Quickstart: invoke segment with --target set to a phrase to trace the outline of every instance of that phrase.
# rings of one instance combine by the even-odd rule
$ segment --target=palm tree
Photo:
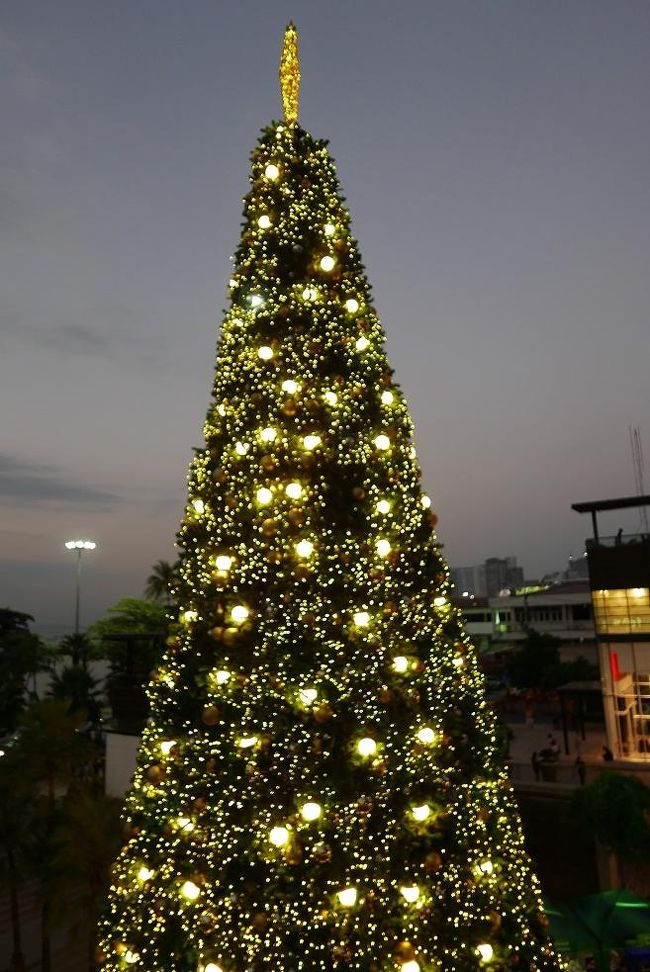
[[[172,565],[167,561],[159,560],[153,565],[152,572],[147,580],[144,593],[146,598],[158,601],[163,600],[168,606],[171,602],[171,597],[170,590],[178,579],[179,567],[179,561],[175,561]]]
[[[94,724],[98,722],[101,708],[98,682],[86,669],[73,664],[66,666],[59,671],[52,674],[48,694],[52,699],[67,700],[70,712],[84,712],[90,722]]]

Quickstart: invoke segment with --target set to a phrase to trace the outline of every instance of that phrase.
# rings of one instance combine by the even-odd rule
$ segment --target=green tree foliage
[[[84,920],[82,930],[88,941],[89,969],[95,967],[90,957],[95,948],[95,909],[108,883],[110,862],[121,833],[116,803],[102,794],[101,780],[92,773],[97,751],[78,731],[84,714],[71,712],[67,701],[48,699],[33,704],[24,712],[14,741],[0,762],[0,876],[9,892],[14,954],[12,972],[21,972],[24,967],[23,942],[19,919],[19,899],[22,884],[27,878],[38,881],[41,910],[41,971],[51,970],[51,935],[60,922],[71,931],[66,893],[70,891],[82,902],[82,911],[76,916]]]
[[[163,601],[168,607],[172,602],[172,592],[175,588],[179,579],[179,562],[177,561],[172,564],[163,560],[158,560],[154,565],[151,573],[147,579],[145,590],[145,597],[151,600],[158,601]]]
[[[552,690],[563,684],[578,680],[591,680],[598,677],[598,668],[583,657],[567,662],[560,661],[559,652],[561,640],[553,636],[530,629],[525,640],[514,654],[509,666],[509,672],[514,686],[523,689],[537,689]]]
[[[32,616],[9,608],[0,609],[0,733],[13,730],[24,707],[28,677],[50,666],[44,644],[39,637],[30,631],[29,624],[34,620]]]
[[[108,888],[111,866],[123,836],[120,801],[107,797],[98,790],[76,788],[68,793],[61,806],[57,826],[53,836],[53,866],[61,887],[80,894],[76,925],[71,931],[86,934],[88,970],[96,969],[97,923],[102,902]]]
[[[576,791],[573,798],[573,811],[591,835],[618,858],[622,877],[625,881],[626,866],[639,859],[647,859],[650,852],[650,788],[638,778],[630,775],[603,771],[594,781]]]
[[[48,693],[53,699],[67,700],[71,712],[82,712],[90,722],[95,723],[99,720],[101,709],[101,696],[98,680],[93,677],[87,669],[78,665],[67,665],[61,669],[53,672],[50,681]]]

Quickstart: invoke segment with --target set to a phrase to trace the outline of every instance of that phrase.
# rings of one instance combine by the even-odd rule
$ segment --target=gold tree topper
[[[290,22],[285,31],[283,49],[280,63],[279,74],[281,92],[285,119],[286,123],[295,123],[298,119],[300,69],[298,51],[298,36],[294,23]]]

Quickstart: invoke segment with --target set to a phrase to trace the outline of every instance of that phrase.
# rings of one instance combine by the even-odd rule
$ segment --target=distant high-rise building
[[[466,592],[477,597],[495,596],[505,589],[510,590],[523,586],[524,580],[524,573],[522,568],[517,566],[516,556],[503,558],[490,557],[482,564],[469,567],[452,568],[451,575],[457,593],[462,594]]]

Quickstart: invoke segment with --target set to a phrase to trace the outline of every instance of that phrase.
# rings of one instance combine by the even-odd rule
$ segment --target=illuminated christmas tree
[[[265,130],[252,156],[251,185],[219,347],[212,403],[204,430],[206,443],[191,465],[187,509],[179,536],[183,551],[178,628],[153,676],[150,715],[128,804],[128,841],[117,863],[103,932],[102,969],[187,972],[315,972],[320,969],[407,972],[559,968],[547,941],[539,891],[527,854],[476,658],[450,597],[449,574],[437,542],[429,499],[421,491],[408,408],[387,361],[383,336],[327,146],[299,128],[297,38],[288,27],[280,72],[286,119]]]

